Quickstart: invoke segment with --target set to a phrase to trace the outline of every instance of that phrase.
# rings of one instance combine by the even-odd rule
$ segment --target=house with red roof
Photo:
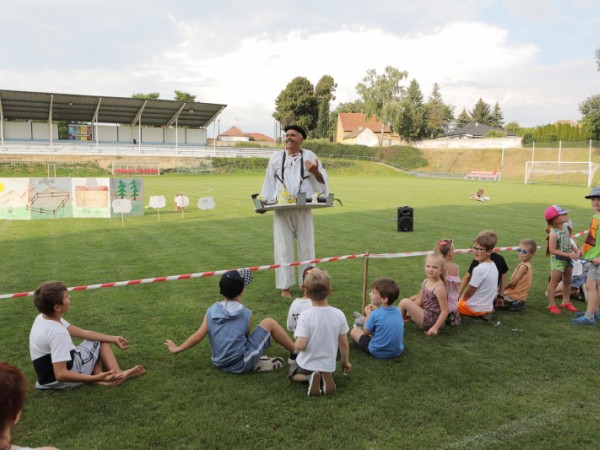
[[[375,113],[368,118],[362,113],[339,113],[334,136],[334,142],[338,143],[359,145],[374,146],[381,145],[383,136],[383,146],[395,145],[401,143],[401,138],[397,133],[393,133],[390,127],[384,124],[376,118]]]
[[[244,134],[237,126],[232,126],[224,132],[220,134],[218,140],[226,142],[230,142],[249,141],[249,137]]]

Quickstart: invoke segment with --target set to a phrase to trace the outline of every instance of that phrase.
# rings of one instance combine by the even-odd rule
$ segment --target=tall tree
[[[159,99],[160,95],[158,92],[152,92],[148,93],[135,93],[131,95],[132,98],[141,99]]]
[[[592,139],[599,140],[600,138],[600,93],[589,97],[579,105],[579,109],[583,116],[583,120]]]
[[[315,87],[315,95],[319,104],[317,124],[315,129],[314,136],[318,138],[328,138],[332,137],[333,131],[332,124],[330,121],[330,102],[335,100],[334,93],[337,87],[332,76],[328,75],[323,75]]]
[[[402,71],[387,65],[382,75],[378,75],[375,69],[369,69],[366,75],[360,83],[356,86],[356,90],[365,106],[364,112],[367,118],[374,114],[382,122],[382,126],[387,124],[389,126],[395,121],[400,111],[399,103],[402,98],[404,91],[404,87],[399,84],[409,75],[406,71]],[[381,140],[383,143],[383,129],[381,135]]]
[[[408,140],[416,140],[423,136],[425,129],[425,107],[423,103],[423,96],[419,85],[415,78],[410,82],[405,95],[400,101],[398,114],[393,123],[395,131]]]
[[[175,96],[174,99],[178,101],[187,102],[195,102],[196,96],[182,91],[175,90],[174,92]]]
[[[507,123],[505,129],[508,133],[516,135],[520,127],[519,123],[515,121],[514,121]]]
[[[455,121],[455,128],[459,129],[467,126],[472,124],[473,123],[473,119],[466,109],[467,108],[463,108],[462,112],[459,114]]]
[[[491,119],[491,114],[490,105],[482,100],[481,96],[480,98],[476,103],[473,109],[470,113],[472,120],[472,122],[480,125],[484,124],[486,125],[490,125]]]
[[[425,105],[426,117],[426,132],[428,137],[435,138],[446,132],[452,114],[451,110],[443,101],[438,84],[434,83],[430,97]]]
[[[496,102],[493,112],[491,113],[489,125],[495,127],[499,128],[503,128],[504,118],[503,114],[501,110],[498,102]]]
[[[276,108],[273,117],[280,122],[282,128],[292,124],[296,124],[304,128],[307,132],[311,132],[315,127],[318,110],[318,103],[312,83],[305,77],[298,76],[288,83],[285,89],[281,91],[276,100]]]

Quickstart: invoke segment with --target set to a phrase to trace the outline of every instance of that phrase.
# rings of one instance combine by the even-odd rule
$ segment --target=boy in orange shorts
[[[498,270],[495,264],[491,261],[490,257],[495,245],[493,238],[488,234],[480,234],[473,243],[473,257],[480,263],[474,269],[469,285],[460,299],[458,305],[458,311],[461,315],[475,317],[482,317],[492,312],[494,308],[494,301],[496,297],[498,285]]]

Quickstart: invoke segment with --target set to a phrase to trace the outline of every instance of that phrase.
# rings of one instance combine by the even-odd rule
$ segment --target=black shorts
[[[364,334],[359,338],[358,344],[359,348],[369,355],[371,355],[371,354],[368,347],[370,342],[372,338],[372,336]]]

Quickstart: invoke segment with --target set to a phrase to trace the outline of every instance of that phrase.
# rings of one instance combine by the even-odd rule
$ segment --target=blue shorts
[[[571,287],[574,288],[580,288],[585,284],[586,276],[584,275],[577,275],[572,277],[571,283]]]
[[[271,345],[270,333],[264,328],[258,325],[247,338],[244,348],[244,357],[237,362],[227,367],[218,367],[222,370],[229,373],[240,374],[252,371],[264,353]]]

